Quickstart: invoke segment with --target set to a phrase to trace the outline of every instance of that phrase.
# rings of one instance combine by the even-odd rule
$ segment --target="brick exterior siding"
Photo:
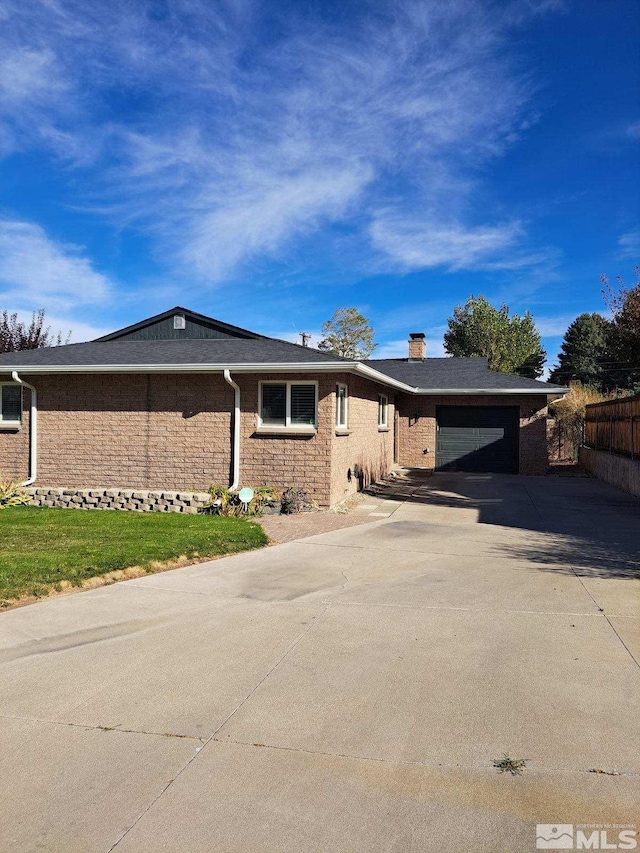
[[[205,491],[213,481],[225,485],[230,482],[233,390],[219,374],[54,375],[28,376],[38,390],[38,486],[138,488]],[[351,374],[322,374],[252,375],[231,373],[242,390],[240,484],[254,486],[267,483],[281,488],[294,485],[304,487],[321,507],[335,504],[386,473],[394,463],[394,390]],[[407,466],[434,467],[435,405],[518,405],[520,409],[520,473],[544,474],[547,464],[545,425],[546,396],[417,397],[400,394],[396,461]],[[257,433],[259,381],[315,380],[318,384],[318,431],[310,436],[264,435]],[[28,470],[30,393],[25,388],[23,424],[19,431],[0,431],[0,476],[25,480]],[[336,389],[338,381],[348,386],[348,434],[336,434]],[[377,430],[378,393],[387,393],[389,401],[388,431]],[[362,476],[355,477],[356,465]]]
[[[213,481],[226,486],[230,482],[233,390],[219,374],[98,374],[94,375],[45,375],[28,377],[38,390],[38,486],[95,487],[189,490],[206,490]],[[241,485],[257,486],[266,483],[282,488],[294,485],[305,488],[320,506],[327,506],[358,490],[357,478],[347,481],[347,469],[359,464],[365,484],[386,472],[393,463],[393,434],[377,432],[377,395],[382,386],[347,375],[323,374],[252,375],[236,374],[234,378],[241,389]],[[318,431],[310,436],[264,435],[257,433],[259,382],[299,380],[318,383]],[[28,422],[29,392],[25,389],[23,425],[19,431],[0,432],[0,476],[24,480],[28,472],[29,426]],[[335,436],[335,386],[340,380],[349,386],[350,436]],[[394,394],[390,393],[389,422],[392,426]]]
[[[336,504],[388,473],[394,463],[394,421],[395,413],[393,389],[369,381],[353,375],[332,376],[332,398],[331,421],[333,433],[331,460],[331,487],[330,498],[331,504]],[[337,383],[346,384],[348,391],[348,426],[346,433],[335,427],[336,417],[336,402],[335,389]],[[387,395],[388,401],[388,430],[378,429],[378,396],[381,392]],[[360,476],[355,477],[356,465]],[[348,478],[349,470],[352,476]]]
[[[547,395],[486,395],[416,396],[402,393],[399,399],[399,464],[409,467],[435,468],[436,462],[436,406],[517,406],[519,410],[519,474],[545,475],[548,466],[546,432]]]
[[[389,471],[393,464],[393,392],[386,390],[389,401],[389,432],[379,432],[377,424],[378,410],[378,393],[386,391],[384,387],[348,374],[332,374],[247,375],[237,374],[234,378],[241,389],[242,413],[240,473],[242,483],[253,485],[267,483],[281,488],[294,485],[305,487],[320,506],[333,505]],[[258,432],[259,382],[274,381],[314,381],[318,382],[318,433],[308,436],[264,435]],[[336,383],[344,383],[348,389],[348,434],[336,435]],[[354,474],[356,464],[362,473],[360,482]],[[346,474],[351,469],[351,482]]]
[[[102,486],[202,490],[213,481],[228,482],[230,460],[229,456],[233,392],[220,375],[197,374],[186,377],[176,374],[123,375],[98,374],[94,375],[47,375],[28,377],[38,392],[38,485],[78,487]],[[0,432],[0,473],[17,478],[26,478],[28,470],[28,421],[26,417],[19,433]],[[24,397],[27,406],[29,393],[25,390]]]

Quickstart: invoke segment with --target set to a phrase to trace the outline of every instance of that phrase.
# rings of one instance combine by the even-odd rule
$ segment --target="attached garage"
[[[521,376],[495,372],[489,369],[486,358],[464,357],[425,358],[423,336],[416,333],[411,336],[408,359],[371,360],[366,364],[415,389],[401,392],[396,400],[397,462],[402,466],[428,469],[544,475],[548,467],[546,421],[548,401],[568,392],[566,388]]]
[[[436,406],[436,470],[450,470],[474,472],[518,473],[519,445],[519,409],[515,406]]]

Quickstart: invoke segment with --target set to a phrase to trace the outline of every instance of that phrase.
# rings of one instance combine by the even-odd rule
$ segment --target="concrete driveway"
[[[377,513],[369,523],[245,554],[45,602],[0,615],[0,768],[0,851],[139,853],[204,851],[289,853],[340,851],[469,851],[534,851],[536,824],[640,824],[640,509],[638,501],[593,479],[438,474],[429,480],[401,480],[358,511]],[[492,765],[505,754],[528,760],[522,776],[501,775]]]

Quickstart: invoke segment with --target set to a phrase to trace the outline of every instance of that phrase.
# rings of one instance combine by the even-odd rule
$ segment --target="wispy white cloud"
[[[0,219],[0,298],[5,308],[12,309],[35,310],[41,308],[62,314],[80,306],[104,302],[109,293],[110,285],[108,279],[94,268],[80,247],[57,243],[48,236],[42,228],[34,223]]]
[[[640,229],[626,232],[618,237],[619,257],[633,259],[640,263]]]
[[[563,314],[555,316],[541,317],[536,317],[536,326],[543,338],[563,337],[569,325],[575,320],[577,315],[574,313],[572,314]]]
[[[372,244],[385,253],[391,261],[404,270],[422,269],[444,266],[451,270],[468,269],[482,269],[489,265],[493,268],[517,263],[517,259],[504,255],[507,251],[513,249],[522,235],[522,228],[518,222],[493,226],[465,227],[459,222],[446,223],[433,221],[422,221],[416,216],[402,216],[386,211],[382,211],[375,215],[371,227]]]
[[[627,135],[635,139],[640,139],[640,120],[627,127],[626,132]]]
[[[85,172],[85,185],[95,211],[153,235],[161,258],[212,283],[238,276],[251,260],[278,255],[291,244],[320,230],[349,229],[368,250],[407,269],[441,266],[453,269],[535,264],[534,254],[514,251],[524,235],[520,222],[487,222],[481,211],[474,211],[475,191],[487,162],[502,155],[536,119],[527,106],[531,87],[509,53],[510,28],[559,4],[551,0],[517,0],[502,9],[476,0],[434,0],[370,5],[362,15],[345,10],[346,23],[288,13],[280,19],[274,5],[266,22],[264,9],[255,3],[182,0],[161,5],[123,0],[90,4],[68,0],[32,5],[5,0],[6,18],[0,50],[7,64],[5,87],[5,147],[38,144],[86,169],[104,157],[99,170]],[[257,39],[267,23],[271,37]]]
[[[93,340],[114,330],[112,326],[103,326],[79,320],[71,316],[47,313],[45,318],[46,326],[50,328],[51,332],[54,337],[60,333],[63,343],[69,338],[69,343],[76,343]],[[27,324],[31,321],[33,311],[17,310],[18,320]],[[15,312],[7,309],[11,313]]]

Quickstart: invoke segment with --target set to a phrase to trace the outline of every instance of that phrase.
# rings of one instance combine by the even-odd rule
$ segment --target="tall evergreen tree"
[[[445,350],[451,355],[461,357],[486,357],[490,369],[506,373],[513,373],[530,378],[537,378],[542,374],[546,355],[532,315],[528,311],[522,316],[510,313],[508,306],[504,304],[498,309],[491,305],[484,296],[476,297],[472,295],[463,306],[458,304],[448,322],[448,330],[444,336]]]
[[[612,357],[611,353],[613,329],[611,322],[598,313],[583,313],[572,322],[565,333],[557,365],[550,374],[550,382],[567,385],[572,381],[578,381],[584,385],[590,386],[602,391],[614,387],[616,383],[610,371]]]

